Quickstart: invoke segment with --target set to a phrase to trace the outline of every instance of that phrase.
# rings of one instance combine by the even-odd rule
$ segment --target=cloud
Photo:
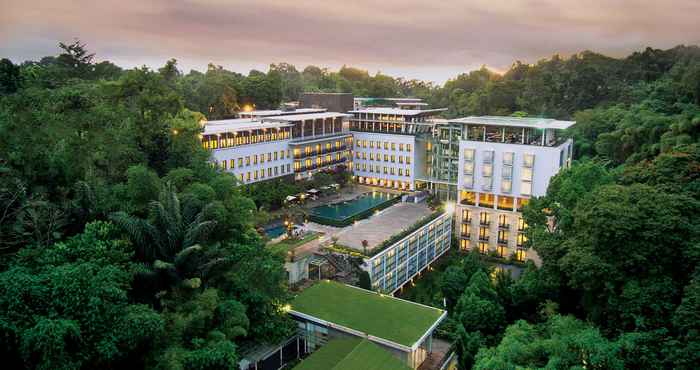
[[[296,64],[299,68],[311,64],[335,68],[347,64],[377,71],[442,82],[457,73],[484,64],[504,70],[516,59],[531,62],[555,53],[569,54],[588,49],[619,57],[646,46],[666,48],[681,44],[700,44],[700,2],[693,0],[642,1],[636,0],[589,1],[565,0],[529,0],[500,2],[481,0],[470,1],[448,0],[429,1],[397,0],[374,1],[366,0],[345,1],[277,0],[236,1],[210,0],[170,1],[113,0],[99,1],[33,1],[6,0],[0,18],[0,54],[16,60],[34,59],[56,53],[56,42],[78,37],[102,58],[115,61],[124,66],[147,64],[156,67],[175,56],[185,68],[203,69],[209,61],[243,72],[253,68],[265,70],[268,63],[284,61]]]

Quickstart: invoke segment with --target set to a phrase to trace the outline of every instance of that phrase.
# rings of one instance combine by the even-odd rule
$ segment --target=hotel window
[[[484,241],[488,241],[490,232],[488,227],[480,227],[479,230],[479,240]]]
[[[403,176],[403,169],[401,168],[398,169],[398,174],[399,176]]]
[[[395,163],[395,155],[392,154],[391,157],[391,163]]]
[[[290,164],[287,164],[286,167],[286,171],[289,172],[290,172]]]
[[[515,257],[517,261],[523,262],[525,258],[525,252],[523,249],[519,248],[517,248],[515,253]]]
[[[520,233],[519,233],[517,237],[517,240],[516,245],[519,247],[523,246],[527,240],[527,238],[524,234]]]
[[[409,153],[411,150],[411,144],[406,144],[406,149]]]
[[[356,147],[359,148],[361,147],[362,142],[361,140],[357,140],[356,143]]]
[[[527,224],[526,223],[522,217],[521,216],[518,220],[518,229],[519,231],[523,231],[527,228]]]
[[[485,151],[484,152],[484,157],[483,162],[486,163],[493,163],[494,153],[495,152],[491,150],[487,150]]]
[[[389,142],[384,142],[384,149],[387,150],[389,149]]]
[[[243,157],[239,157],[241,158],[238,158],[238,166],[239,168],[243,166]]]
[[[512,180],[508,179],[502,179],[501,184],[501,192],[504,193],[510,193],[512,190]]]
[[[479,245],[479,250],[481,254],[485,254],[488,253],[489,248],[488,243],[482,242],[480,242]]]
[[[491,216],[489,212],[480,212],[480,224],[486,226],[490,226]]]
[[[399,150],[402,151],[404,150],[404,145],[405,144],[401,143],[399,145]]]
[[[491,164],[484,164],[482,167],[482,176],[485,177],[492,177],[493,171],[493,165]]]
[[[375,147],[374,142],[375,141],[370,141],[369,146],[369,147],[373,149]]]
[[[465,175],[464,179],[463,180],[463,187],[466,188],[470,189],[473,188],[473,184],[474,180],[473,175]]]
[[[508,179],[512,178],[512,172],[513,167],[512,166],[504,165],[502,168],[502,176],[504,179]]]
[[[384,154],[384,161],[387,162],[389,161],[389,157],[388,154]]]
[[[356,152],[356,159],[360,159],[361,155],[360,157],[360,152]]]
[[[503,164],[508,166],[512,166],[513,164],[514,157],[514,153],[512,152],[507,152],[503,154]]]
[[[256,165],[258,164],[258,156],[256,153],[253,157],[253,164]]]
[[[387,174],[388,170],[387,172],[387,168],[385,165],[383,168],[383,173],[386,174]]]
[[[368,153],[364,152],[362,154],[362,159],[365,160],[367,159],[367,154]]]
[[[498,246],[497,249],[497,253],[499,257],[504,258],[506,253],[507,248],[503,246]]]
[[[274,168],[274,175],[277,176],[278,174],[278,168],[276,165]]]
[[[229,163],[225,160],[222,160],[221,164],[220,164],[222,169],[225,170],[227,169],[227,163]]]
[[[460,230],[461,228],[461,236],[467,238],[471,237],[470,236],[470,228],[468,224],[462,224]]]
[[[530,168],[523,168],[521,177],[523,181],[526,181],[531,182],[532,180],[532,169]]]
[[[269,168],[268,169],[268,177],[272,177],[272,167],[271,167]],[[276,171],[276,166],[275,169]]]
[[[392,142],[391,145],[391,150],[394,150],[395,152],[396,148],[396,144]]]
[[[250,181],[251,179],[251,172],[247,172],[246,175],[246,181]]]
[[[398,163],[403,164],[404,160],[403,162],[403,156],[399,155],[398,158]]]
[[[254,179],[257,180],[258,178],[258,170],[255,170],[253,176],[254,174]]]
[[[395,169],[396,168],[392,167],[390,169],[390,175],[395,175]]]
[[[260,178],[265,178],[265,170],[264,168],[260,170]]]
[[[465,162],[464,165],[464,174],[467,175],[472,175],[474,170],[474,163],[472,162]]]
[[[467,209],[463,209],[462,212],[462,222],[469,223],[471,222],[471,211]]]
[[[241,183],[242,182],[244,181],[244,177],[243,173],[240,173],[239,175]]]
[[[410,164],[411,162],[411,157],[407,156],[405,157],[406,163],[406,164]]]
[[[464,160],[467,161],[474,161],[474,153],[475,153],[474,149],[465,149],[464,152]]]
[[[509,235],[508,231],[504,230],[499,230],[498,233],[498,242],[501,243],[505,243],[507,244],[509,236]]]
[[[245,157],[246,161],[246,166],[248,166],[252,163],[251,162],[250,156],[247,156]]]
[[[296,171],[300,171],[301,167],[301,162],[299,161],[295,161],[294,164],[294,170]]]
[[[508,219],[507,215],[503,214],[500,214],[498,218],[498,222],[499,228],[508,228]]]
[[[374,160],[374,153],[372,152],[369,153],[369,158],[370,160]]]
[[[407,168],[405,171],[407,177],[410,177],[410,170]]]
[[[532,183],[523,181],[521,184],[521,194],[524,195],[528,195],[528,196],[532,194]]]
[[[523,157],[523,167],[529,168],[533,168],[534,164],[534,155],[532,154],[525,154]]]
[[[267,155],[267,160],[269,163],[272,159],[272,154],[270,151]]]
[[[276,150],[274,153],[274,159],[275,161],[278,160],[278,153]]]
[[[235,159],[230,159],[229,162],[229,167],[232,169],[234,169],[235,165]]]
[[[460,242],[460,249],[464,251],[468,250],[469,248],[469,241],[465,239],[461,239]]]

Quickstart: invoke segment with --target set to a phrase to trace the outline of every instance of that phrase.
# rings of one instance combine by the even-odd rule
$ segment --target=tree
[[[21,86],[22,82],[20,67],[15,65],[9,59],[3,58],[0,61],[0,96],[7,94],[11,94],[16,92]]]
[[[358,285],[359,287],[364,289],[371,290],[371,280],[368,272],[363,270],[362,270],[359,275],[359,280]]]
[[[161,260],[167,262],[173,262],[178,253],[200,242],[205,242],[217,222],[206,219],[206,207],[198,213],[188,212],[184,213],[178,197],[170,188],[166,188],[160,192],[159,201],[150,201],[149,206],[149,218],[145,220],[134,217],[124,212],[117,212],[110,217],[116,225],[124,231],[127,236],[137,248],[139,258],[145,261],[152,262],[156,260]]]
[[[505,335],[498,346],[490,348],[483,348],[478,352],[473,369],[541,368],[583,368],[610,369],[625,369],[624,363],[620,357],[620,344],[609,341],[595,328],[570,316],[563,316],[555,315],[545,323],[535,326],[521,320],[510,326],[505,330]]]

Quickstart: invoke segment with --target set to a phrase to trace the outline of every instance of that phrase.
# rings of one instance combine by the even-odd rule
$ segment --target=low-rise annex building
[[[298,332],[304,342],[306,353],[310,353],[323,346],[329,341],[355,338],[368,341],[397,358],[409,368],[416,369],[421,365],[432,351],[433,332],[448,314],[445,310],[427,306],[386,295],[331,281],[321,281],[305,289],[295,297],[286,309],[298,325]]]

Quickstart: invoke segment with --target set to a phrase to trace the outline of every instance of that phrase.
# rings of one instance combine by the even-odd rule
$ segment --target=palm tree
[[[212,204],[206,205],[201,211],[197,212],[182,208],[177,195],[168,184],[161,192],[158,201],[152,201],[149,205],[149,212],[148,219],[142,219],[123,212],[117,212],[111,215],[110,219],[125,232],[127,236],[137,249],[137,257],[147,262],[152,262],[158,260],[165,262],[174,262],[178,253],[199,243],[205,242],[216,226],[216,221],[207,219],[207,211]]]

